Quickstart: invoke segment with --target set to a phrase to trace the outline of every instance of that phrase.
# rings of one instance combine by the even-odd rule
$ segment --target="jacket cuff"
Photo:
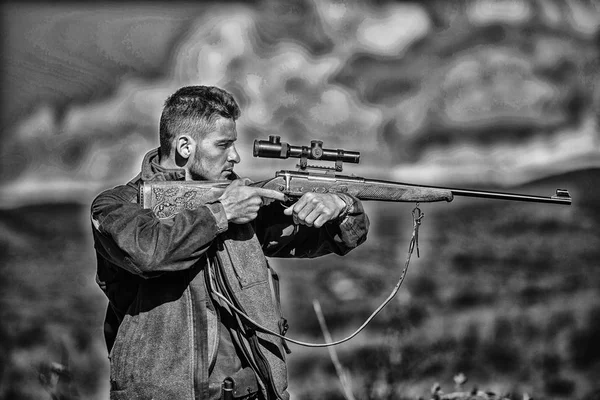
[[[346,203],[346,207],[342,210],[338,217],[339,220],[342,221],[349,215],[350,215],[356,212],[355,205],[355,199],[352,197],[346,194],[341,193],[337,193],[338,196]]]
[[[228,222],[226,214],[223,205],[218,201],[211,203],[204,204],[209,210],[215,219],[216,224],[217,228],[217,234],[225,232],[228,228]]]

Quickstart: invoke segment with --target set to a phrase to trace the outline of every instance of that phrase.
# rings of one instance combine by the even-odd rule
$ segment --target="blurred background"
[[[450,204],[421,204],[425,216],[420,235],[421,258],[414,258],[406,282],[393,302],[357,338],[336,348],[351,381],[353,394],[359,399],[425,398],[436,381],[446,393],[455,390],[453,376],[462,372],[469,379],[464,386],[537,399],[600,399],[600,154],[599,118],[600,6],[598,1],[487,0],[439,1],[268,0],[243,2],[4,2],[2,6],[2,109],[0,163],[0,390],[1,399],[108,399],[108,362],[102,331],[106,301],[95,283],[95,261],[88,214],[90,201],[102,190],[127,181],[137,175],[143,155],[158,144],[158,123],[164,100],[182,85],[218,85],[233,93],[244,112],[238,123],[240,173],[256,180],[269,178],[277,169],[294,168],[295,161],[252,158],[252,140],[275,134],[294,145],[307,145],[311,139],[323,139],[325,147],[361,151],[361,164],[344,166],[347,174],[419,184],[498,190],[550,196],[556,188],[568,189],[575,201],[569,206],[457,198]],[[284,310],[291,326],[288,336],[307,340],[323,341],[311,300],[319,299],[334,339],[350,334],[390,292],[402,269],[412,228],[411,204],[367,203],[372,228],[367,242],[345,258],[330,256],[317,260],[271,261],[281,276]],[[290,346],[290,391],[295,399],[343,399],[340,385],[327,350]],[[69,371],[56,374],[59,364]]]

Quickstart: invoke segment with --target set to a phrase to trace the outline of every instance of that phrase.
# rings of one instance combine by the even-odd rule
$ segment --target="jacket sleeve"
[[[98,253],[112,263],[142,277],[148,278],[163,272],[188,269],[198,260],[218,234],[226,230],[228,225],[223,206],[218,202],[206,205],[194,210],[185,210],[168,219],[158,219],[151,210],[142,208],[139,204],[123,199],[115,189],[100,194],[93,202],[91,208],[91,215],[95,246]]]
[[[294,225],[291,217],[282,213],[284,209],[281,203],[275,202],[261,209],[255,224],[255,230],[266,256],[277,257],[312,258],[332,253],[340,255],[344,255],[362,243],[366,240],[369,227],[369,220],[360,201],[354,197],[346,194],[338,194],[347,204],[346,209],[338,219],[328,222],[320,228],[310,227],[303,225]]]

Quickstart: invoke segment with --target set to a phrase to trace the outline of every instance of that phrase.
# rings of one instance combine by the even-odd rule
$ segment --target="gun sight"
[[[318,140],[312,140],[310,147],[306,146],[295,146],[281,141],[279,136],[269,136],[269,140],[255,140],[253,150],[254,157],[274,158],[286,159],[290,157],[301,159],[300,168],[304,170],[307,166],[306,161],[311,160],[331,161],[336,162],[336,170],[341,172],[342,162],[359,163],[360,159],[360,153],[355,151],[351,151],[340,149],[326,149],[322,147],[323,142]]]

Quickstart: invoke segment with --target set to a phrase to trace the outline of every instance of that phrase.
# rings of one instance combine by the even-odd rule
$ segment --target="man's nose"
[[[228,161],[232,162],[233,163],[239,163],[241,159],[240,158],[239,153],[238,153],[236,148],[235,145],[232,145],[229,152],[228,157]]]

